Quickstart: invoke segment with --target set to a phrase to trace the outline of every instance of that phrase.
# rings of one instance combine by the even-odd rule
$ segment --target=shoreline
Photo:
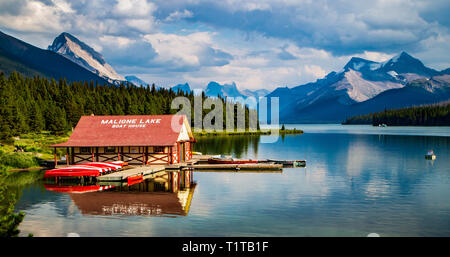
[[[206,131],[204,130],[200,132],[193,132],[194,136],[199,136],[218,135],[228,136],[241,135],[250,135],[248,136],[257,135],[270,135],[273,131],[269,129],[266,130],[248,131],[225,131],[227,130],[221,131]],[[283,129],[285,130],[278,129],[278,134],[280,135],[295,134],[303,134],[304,132],[303,130],[297,129]]]

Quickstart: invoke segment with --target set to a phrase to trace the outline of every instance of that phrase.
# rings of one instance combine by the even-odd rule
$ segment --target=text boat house
[[[195,141],[191,128],[186,116],[182,115],[133,115],[129,116],[82,116],[67,142],[53,145],[50,147],[55,147],[55,164],[56,162],[56,147],[67,147],[67,160],[68,164],[74,164],[97,161],[125,161],[132,165],[163,165],[184,162],[192,158],[193,144]]]

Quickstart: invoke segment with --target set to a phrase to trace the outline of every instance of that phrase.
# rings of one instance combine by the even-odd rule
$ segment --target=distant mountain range
[[[357,57],[353,57],[340,71],[330,73],[323,78],[313,82],[291,88],[285,87],[278,88],[271,92],[264,89],[256,90],[239,90],[234,82],[230,84],[220,84],[213,81],[209,82],[204,91],[206,96],[212,97],[247,98],[251,96],[258,98],[262,96],[279,97],[280,109],[280,121],[284,123],[340,123],[348,117],[386,109],[408,107],[414,105],[429,104],[450,99],[450,68],[440,71],[426,67],[421,61],[404,52],[384,62],[376,62]],[[114,70],[98,52],[72,35],[65,32],[56,37],[47,50],[36,47],[6,34],[0,32],[0,71],[8,74],[13,71],[17,71],[27,76],[38,76],[57,79],[65,78],[69,81],[96,81],[101,84],[108,84],[115,85],[127,81],[136,85],[147,85],[146,82],[133,75],[123,77]],[[172,86],[173,91],[192,92],[189,83]]]
[[[235,98],[240,97],[244,99],[251,96],[257,99],[261,96],[264,96],[270,93],[270,91],[264,89],[254,90],[255,91],[246,89],[241,91],[239,90],[234,82],[231,84],[220,84],[214,81],[209,82],[204,91],[206,96],[211,97],[217,97],[219,96],[223,98],[227,97],[228,98]],[[191,89],[188,83],[183,84],[179,84],[172,87],[172,90],[176,92],[176,91],[180,90],[186,93],[190,93]]]
[[[331,72],[322,79],[292,88],[278,88],[266,96],[271,97],[279,97],[280,109],[280,121],[287,123],[338,123],[351,116],[393,108],[398,108],[441,101],[450,98],[449,91],[448,69],[439,71],[424,66],[422,62],[403,51],[398,55],[386,61],[381,63],[354,57],[338,72]]]
[[[241,97],[244,99],[251,96],[256,98],[257,99],[261,96],[266,96],[269,92],[270,91],[264,89],[254,90],[248,90],[248,89],[241,91],[237,88],[236,84],[233,82],[230,84],[223,84],[223,85],[213,81],[209,82],[205,90],[205,95],[211,97],[232,97],[234,98]]]
[[[24,42],[1,32],[0,33],[0,71],[9,74],[14,71],[19,72],[27,76],[38,76],[57,79],[61,78],[65,78],[69,81],[96,81],[101,84],[107,84],[110,82],[68,59],[59,54],[49,50],[44,50]]]

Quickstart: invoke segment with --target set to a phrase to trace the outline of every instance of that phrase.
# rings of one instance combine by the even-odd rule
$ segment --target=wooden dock
[[[195,172],[209,172],[224,173],[228,172],[235,173],[283,173],[283,170],[281,169],[265,170],[247,169],[242,170],[234,169],[198,169],[200,170],[195,170]]]
[[[165,169],[165,165],[151,165],[147,166],[144,166],[134,167],[116,172],[109,174],[97,177],[97,181],[122,181],[127,180],[128,177],[133,177],[141,175],[145,177],[146,176],[157,172],[162,171]]]
[[[260,163],[233,164],[186,164],[182,163],[180,164],[166,165],[165,168],[167,170],[178,170],[188,168],[192,168],[196,170],[233,170],[237,171],[242,170],[259,170],[263,171],[278,170],[282,170],[283,166],[282,164]]]

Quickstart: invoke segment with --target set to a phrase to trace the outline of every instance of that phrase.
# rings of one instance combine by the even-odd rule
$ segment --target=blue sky
[[[169,1],[131,0],[93,0],[89,1],[49,0],[0,0],[0,30],[45,49],[60,32],[69,32],[102,53],[107,61],[122,75],[136,75],[150,83],[167,86],[188,82],[193,87],[204,87],[210,81],[225,83],[235,82],[239,88],[257,89],[264,88],[271,90],[280,86],[296,86],[322,77],[332,71],[340,70],[353,55],[376,61],[383,61],[402,51],[406,51],[424,62],[427,66],[440,70],[450,67],[450,1],[446,0],[388,0],[355,1],[339,0],[330,1],[320,0],[252,0],[248,1],[226,0],[222,1],[200,0]]]

